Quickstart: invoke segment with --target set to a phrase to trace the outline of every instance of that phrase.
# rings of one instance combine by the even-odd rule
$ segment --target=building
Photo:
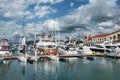
[[[119,29],[116,31],[111,33],[103,34],[98,34],[94,36],[89,35],[85,36],[84,43],[85,41],[85,45],[91,46],[92,45],[105,42],[106,41],[119,42],[120,42],[120,29]]]
[[[104,42],[108,40],[107,37],[109,34],[99,34],[92,37],[92,44],[100,43]]]

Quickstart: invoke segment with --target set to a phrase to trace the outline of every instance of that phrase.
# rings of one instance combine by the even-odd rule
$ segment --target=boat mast
[[[58,27],[58,42],[60,42],[60,33],[59,24]]]
[[[55,25],[55,21],[54,23],[54,40],[56,43],[56,36]]]
[[[24,29],[25,21],[24,23],[25,14],[23,17],[23,33],[22,40],[23,52],[24,53],[26,54],[26,46],[25,33]]]
[[[34,42],[33,47],[36,48],[36,23],[35,21],[34,33]]]
[[[36,40],[36,21],[35,23],[34,34],[35,42]]]

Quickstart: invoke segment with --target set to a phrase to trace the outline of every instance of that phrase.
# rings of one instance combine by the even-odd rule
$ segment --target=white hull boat
[[[56,55],[49,55],[48,57],[52,60],[59,61],[59,57]]]
[[[23,62],[27,62],[27,57],[23,56],[19,56],[18,59],[19,61]]]

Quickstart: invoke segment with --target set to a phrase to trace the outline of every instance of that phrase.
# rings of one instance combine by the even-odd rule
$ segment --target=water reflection
[[[43,61],[45,62],[40,62],[42,63],[37,66],[41,66],[37,68],[39,68],[39,72],[41,72],[38,74],[42,74],[43,77],[44,75],[43,79],[45,79],[50,80],[48,79],[52,80],[50,79],[55,80],[57,80],[58,69],[59,67],[59,62],[55,61]],[[46,76],[46,77],[45,78],[45,76]]]
[[[21,80],[26,80],[26,76],[27,72],[26,74],[27,63],[25,62],[19,62],[18,60],[19,65],[20,63],[21,71],[21,75],[22,73],[21,78]]]
[[[87,80],[85,79],[94,80],[115,80],[119,79],[120,70],[119,65],[120,67],[120,62],[119,58],[118,60],[106,58],[98,57],[94,57],[96,58],[92,61],[86,59],[70,58],[65,60],[67,61],[63,62],[59,61],[43,60],[38,62],[34,62],[33,64],[22,62],[16,61],[18,60],[8,61],[0,62],[0,80],[74,80],[72,79],[79,80]],[[115,73],[117,74],[114,74]],[[100,76],[102,77],[99,77]]]
[[[1,61],[0,62],[0,76],[2,76],[5,80],[7,72],[9,70],[10,64],[11,61],[9,60],[3,60]]]

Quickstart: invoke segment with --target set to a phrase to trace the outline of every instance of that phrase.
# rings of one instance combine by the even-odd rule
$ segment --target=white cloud
[[[54,4],[63,2],[65,0],[39,0],[36,2],[41,3],[49,3]]]
[[[24,14],[23,11],[25,9],[25,5],[23,5],[23,3],[18,2],[20,1],[12,0],[1,0],[0,5],[0,10],[1,8],[0,12],[0,16],[1,15],[5,17],[13,17],[11,18],[15,17],[13,18],[17,17],[17,18],[22,15]]]
[[[51,13],[55,13],[57,10],[52,8],[48,6],[37,6],[39,5],[35,6],[34,11],[36,16],[38,16],[40,18],[46,16],[46,15]]]
[[[57,11],[57,10],[51,7],[50,6],[50,5],[47,6],[43,5],[45,6],[41,6],[38,4],[45,3],[50,3],[51,5],[54,4],[62,2],[64,0],[0,0],[0,16],[2,16],[2,17],[10,19],[12,21],[7,20],[9,21],[3,21],[1,20],[0,22],[1,26],[0,24],[0,29],[2,29],[1,33],[5,32],[9,29],[8,28],[11,30],[7,31],[12,34],[13,33],[15,32],[13,31],[18,31],[16,32],[21,33],[20,29],[21,30],[22,30],[22,26],[19,21],[22,21],[23,19],[24,14],[25,16],[26,22],[28,21],[26,20],[32,19],[36,18],[34,17],[39,18],[44,17],[50,14],[58,12]],[[34,30],[33,26],[34,28],[34,23],[26,23],[25,26],[26,33],[30,32],[33,28]],[[37,28],[41,30],[43,30],[43,28],[39,26]],[[32,8],[32,7],[29,6],[34,4],[36,6]],[[38,25],[42,25],[43,27],[42,23],[38,23]],[[19,26],[18,24],[19,22]],[[34,11],[36,12],[33,12]]]
[[[103,26],[114,26],[114,21],[115,23],[114,19],[117,14],[118,16],[118,12],[119,10],[116,3],[116,0],[89,0],[89,3],[85,5],[83,5],[79,7],[73,11],[69,14],[65,16],[61,17],[63,18],[58,18],[57,20],[59,23],[60,25],[61,23],[60,28],[64,30],[64,29],[68,28],[66,29],[69,30],[71,29],[71,33],[77,26],[77,28],[79,27],[82,28],[80,27],[84,28],[82,29],[83,31],[78,31],[81,33],[84,31],[85,32],[89,32],[93,33],[91,32],[95,33],[99,32],[98,28],[97,28],[98,26],[96,25]],[[108,28],[112,28],[114,27],[110,27]],[[102,28],[101,26],[100,31]],[[86,27],[91,27],[89,28]]]
[[[116,21],[117,21],[117,17],[115,20],[115,16],[120,12],[117,6],[116,1],[117,0],[89,0],[89,3],[85,5],[83,5],[72,11],[69,14],[62,17],[58,18],[55,20],[51,19],[47,20],[42,23],[43,22],[38,22],[36,27],[39,31],[48,30],[54,30],[54,24],[50,24],[53,22],[53,23],[55,22],[57,26],[60,26],[60,31],[61,30],[68,30],[76,36],[77,32],[78,34],[84,34],[88,32],[89,33],[95,33],[100,32],[96,30],[98,29],[97,27],[99,26],[99,30],[107,31],[111,31],[114,27],[111,27],[111,29],[108,29],[104,30],[105,27],[103,26],[114,26]],[[19,20],[18,18],[24,17],[22,16],[25,15],[27,19],[34,19],[35,17],[40,18],[48,16],[50,14],[56,13],[57,11],[57,9],[52,8],[51,5],[63,2],[65,0],[0,0],[0,15],[4,17],[12,18],[12,20]],[[8,27],[12,30],[9,31],[9,33],[12,33],[14,30],[18,32],[19,34],[19,30],[23,27],[17,24],[19,22],[15,21],[6,22],[4,21],[0,21],[0,29],[2,29],[2,30],[1,34],[4,30],[7,31]],[[30,32],[34,30],[34,23],[27,23],[25,26],[26,31],[29,32]],[[50,3],[50,5],[46,6],[45,5],[41,6],[38,4],[43,3],[45,4]],[[34,6],[32,10],[30,6],[30,5],[36,3],[35,8]],[[72,2],[70,4],[71,8],[72,7],[76,4]],[[119,26],[115,26],[116,28]],[[59,29],[58,27],[55,28],[58,29]],[[81,0],[83,1],[85,0]],[[30,7],[30,11],[29,9]],[[44,30],[43,28],[44,26]],[[76,30],[76,34],[75,32]],[[32,12],[33,11],[35,12]]]
[[[111,22],[102,22],[97,24],[100,26],[113,26],[113,23]]]
[[[7,22],[3,21],[0,20],[0,25],[1,23],[0,27],[0,31],[1,29],[0,34],[1,34],[5,33],[8,37],[8,35],[11,36],[10,34],[12,34],[16,31],[19,31],[21,27],[21,26],[16,24],[16,21],[11,21]]]
[[[73,7],[74,3],[72,2],[70,2],[70,7]]]
[[[120,25],[115,24],[117,25],[114,26],[115,31],[116,30],[120,29]]]
[[[53,31],[55,30],[59,30],[59,25],[57,21],[51,19],[46,21],[45,21],[43,25],[44,29],[46,26],[46,29]]]
[[[33,12],[31,11],[29,11],[30,6],[31,4],[35,4],[39,5],[41,3],[48,3],[48,2],[52,4],[59,3],[63,1],[64,0],[0,0],[0,15],[5,16],[3,17],[14,18],[12,19],[16,18],[14,19],[18,18],[16,19],[23,17],[21,16],[26,15],[27,19],[33,19],[35,17]],[[36,16],[41,17],[43,17],[48,14],[52,13],[56,13],[57,11],[57,10],[52,8],[49,6],[36,6],[39,8],[36,13]]]

